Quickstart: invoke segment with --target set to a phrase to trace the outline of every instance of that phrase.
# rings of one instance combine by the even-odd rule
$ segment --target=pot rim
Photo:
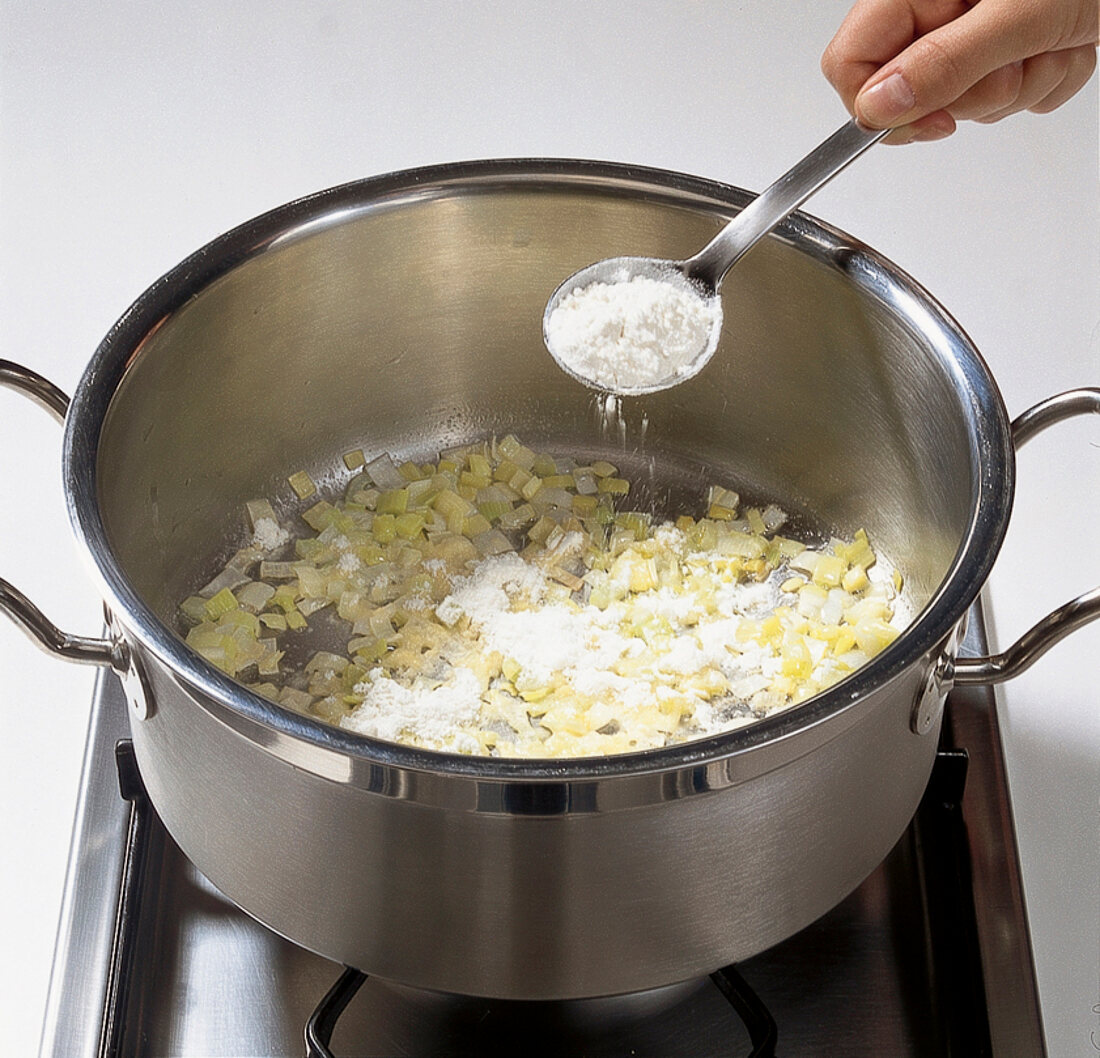
[[[962,328],[920,284],[884,257],[846,233],[802,212],[794,213],[772,233],[842,272],[932,337],[944,365],[962,391],[976,479],[969,524],[947,575],[928,603],[892,645],[846,679],[800,705],[733,731],[658,749],[601,757],[542,759],[472,757],[385,742],[294,713],[247,689],[196,654],[152,611],[127,580],[110,547],[97,502],[98,439],[113,396],[146,338],[201,289],[237,266],[287,240],[389,204],[541,184],[550,189],[587,186],[733,214],[754,197],[750,192],[711,180],[662,169],[600,161],[520,158],[457,162],[386,173],[323,190],[270,210],[224,233],[191,254],[142,293],[105,335],[77,386],[66,418],[62,471],[70,523],[89,557],[105,600],[130,635],[180,678],[252,723],[332,752],[403,770],[462,775],[484,781],[577,781],[678,770],[712,763],[787,739],[857,705],[870,691],[889,682],[924,656],[934,657],[984,584],[1007,531],[1014,489],[1015,463],[1008,415],[991,372]]]

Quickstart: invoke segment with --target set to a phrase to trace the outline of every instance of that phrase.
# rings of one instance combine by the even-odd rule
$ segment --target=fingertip
[[[917,142],[931,142],[949,137],[955,132],[957,126],[953,117],[947,111],[937,111],[914,122],[896,128],[882,141],[887,144],[902,145]]]
[[[918,130],[910,142],[933,142],[947,138],[955,132],[954,122],[950,128],[936,126],[932,126]]]
[[[863,87],[857,95],[854,102],[855,115],[861,124],[871,128],[887,128],[896,124],[916,106],[916,95],[901,71],[895,70]]]

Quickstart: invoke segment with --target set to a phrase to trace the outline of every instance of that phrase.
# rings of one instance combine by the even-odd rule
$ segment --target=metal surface
[[[26,595],[5,579],[0,578],[0,609],[15,621],[41,649],[71,662],[104,665],[124,671],[128,662],[128,653],[125,643],[67,634],[56,627],[31,601]],[[45,377],[30,369],[0,358],[0,384],[26,396],[49,412],[58,422],[63,423],[70,403],[68,396]]]
[[[709,980],[728,1001],[749,1034],[752,1050],[747,1058],[774,1058],[777,1029],[770,1012],[736,969],[731,965],[711,974]],[[305,1033],[308,1058],[336,1058],[330,1046],[333,1032],[341,1016],[367,980],[366,974],[346,968],[307,1021]],[[532,1038],[533,1026],[527,1025],[512,1033],[506,1042],[511,1054],[521,1045],[524,1053],[542,1052],[545,1037]],[[494,1040],[486,1050],[484,1039],[477,1039],[478,1054],[497,1053],[502,1041]],[[552,1045],[555,1053],[560,1053],[563,1040],[557,1038]],[[632,1007],[636,1021],[645,1016],[639,1007]],[[734,1036],[736,1029],[733,1025],[728,1027],[727,1035]],[[540,1012],[535,1018],[543,1017],[546,1012]],[[568,1040],[574,1047],[578,1041]]]
[[[851,119],[751,201],[699,252],[685,260],[617,256],[598,261],[570,275],[558,286],[548,300],[543,315],[543,337],[548,350],[566,372],[583,383],[602,390],[608,389],[607,380],[583,377],[556,351],[547,331],[550,318],[566,295],[596,283],[617,283],[638,276],[658,279],[665,282],[686,280],[693,291],[707,299],[715,298],[728,271],[758,242],[815,193],[891,130],[867,130]],[[643,384],[614,388],[617,393],[635,395],[652,393],[677,385],[695,376],[712,357],[719,344],[720,327],[717,323],[692,361],[671,376]]]
[[[104,1017],[131,806],[120,796],[114,761],[114,744],[130,734],[125,702],[118,681],[104,671],[97,677],[85,751],[53,967],[50,981],[41,1049],[42,1056],[74,1058],[97,1055]]]
[[[52,415],[60,423],[64,422],[70,399],[60,388],[40,374],[24,366],[5,359],[0,359],[0,385],[11,388],[28,396]]]
[[[911,724],[930,672],[951,655],[956,626],[990,569],[1006,527],[1015,473],[1007,419],[991,376],[963,333],[914,282],[843,234],[793,215],[745,262],[724,294],[737,321],[738,357],[717,359],[696,379],[629,409],[615,432],[542,349],[537,323],[551,281],[613,245],[676,254],[746,204],[746,193],[673,174],[590,163],[492,162],[393,174],[323,193],[255,220],[204,248],[147,291],[110,332],[79,384],[66,425],[64,474],[71,515],[146,684],[140,696],[157,704],[132,730],[141,775],[170,834],[218,888],[273,928],[341,962],[422,988],[517,999],[571,998],[648,989],[690,978],[752,955],[803,928],[857,886],[896,842],[919,803],[933,764],[939,717],[932,699]],[[665,749],[596,760],[528,761],[450,756],[374,741],[287,711],[241,687],[194,655],[170,629],[177,601],[210,576],[207,567],[240,532],[243,501],[267,494],[290,516],[285,473],[296,467],[337,488],[336,454],[356,447],[408,456],[510,430],[548,451],[604,453],[648,486],[637,502],[672,511],[716,478],[780,503],[818,529],[849,533],[862,526],[906,574],[907,600],[918,615],[902,637],[858,673],[805,705],[721,736]]]
[[[120,672],[125,671],[129,663],[129,650],[125,641],[73,635],[63,631],[50,621],[27,596],[9,582],[0,577],[0,610],[12,619],[36,645],[48,653],[70,662],[106,666]]]
[[[966,838],[965,880],[972,888],[977,941],[984,973],[984,996],[993,1055],[1042,1056],[1046,1054],[1009,789],[993,687],[974,685],[952,690],[942,735],[947,744],[966,748],[970,758],[969,775],[961,806]],[[973,618],[960,652],[975,657],[987,653],[986,631],[980,605],[972,611]]]
[[[984,1054],[994,1058],[1035,1058],[1044,1052],[1014,836],[992,689],[968,688],[951,692],[942,735],[948,765],[964,765],[965,786],[959,803],[960,767],[941,768],[914,824],[887,859],[849,898],[797,936],[738,967],[776,1021],[779,1055],[839,1054],[849,1058],[923,1058],[931,1054]],[[311,1012],[339,977],[341,968],[272,934],[229,903],[183,858],[159,825],[151,827],[132,954],[125,1011],[105,1010],[131,806],[119,796],[113,756],[115,740],[126,732],[126,707],[115,680],[105,676],[98,684],[40,1058],[109,1058],[100,1048],[109,1017],[120,1028],[110,1058],[296,1057],[303,1053],[303,1031]],[[745,1053],[749,1041],[719,990],[701,982],[621,1001],[595,1000],[548,1005],[482,1001],[418,993],[371,979],[349,1003],[333,1034],[333,1053],[361,1058],[443,1058],[448,1055],[588,1055],[592,1058],[624,1058],[631,1053],[706,1058]],[[974,619],[964,645],[966,653],[985,653],[982,622]]]
[[[1044,617],[1005,651],[996,656],[961,659],[954,664],[952,676],[955,683],[961,685],[1005,682],[1027,669],[1055,644],[1078,628],[1100,617],[1100,586],[1080,595]],[[1078,415],[1100,414],[1100,388],[1082,388],[1056,395],[1030,408],[1012,422],[1013,445],[1018,449],[1044,429]]]
[[[957,686],[1005,683],[1027,669],[1052,647],[1074,631],[1100,617],[1100,586],[1058,607],[1026,632],[1003,653],[987,657],[957,660],[953,666],[952,680]]]
[[[684,262],[684,271],[690,277],[717,291],[726,274],[740,258],[781,221],[888,133],[888,129],[866,129],[853,120],[843,125],[759,195],[701,251]]]
[[[373,779],[333,771],[322,777],[304,752],[298,767],[269,752],[259,739],[235,736],[224,710],[190,695],[165,672],[150,666],[157,713],[133,728],[134,745],[149,793],[169,831],[218,887],[262,921],[312,949],[386,979],[453,992],[519,999],[571,998],[643,990],[701,975],[767,947],[817,918],[872,871],[904,829],[924,789],[936,750],[935,734],[914,736],[907,725],[919,669],[864,697],[837,725],[818,725],[799,740],[678,771],[645,771],[589,781],[529,783],[376,768]],[[176,733],[185,733],[187,753],[179,752]]]
[[[840,532],[864,526],[886,554],[903,560],[911,602],[923,612],[904,641],[844,689],[762,730],[769,739],[835,712],[851,690],[872,687],[940,644],[988,572],[1007,519],[1014,476],[1007,418],[988,372],[959,328],[910,279],[850,239],[801,217],[792,217],[747,261],[730,299],[738,317],[739,364],[714,364],[693,383],[623,409],[623,423],[609,431],[586,392],[561,374],[542,347],[537,325],[549,276],[609,241],[678,245],[697,240],[750,200],[746,193],[677,175],[595,164],[498,162],[396,174],[328,192],[253,221],[196,254],[144,295],[109,334],[78,388],[67,429],[65,474],[75,525],[128,629],[195,687],[232,705],[235,713],[317,745],[431,770],[439,760],[347,738],[322,725],[301,724],[205,665],[168,630],[177,603],[243,527],[240,499],[266,494],[293,511],[283,473],[290,465],[306,469],[324,484],[340,484],[333,454],[358,445],[412,455],[509,429],[551,450],[602,450],[653,487],[638,499],[664,509],[691,502],[710,476],[727,478]],[[462,288],[419,284],[417,300],[393,298],[404,271],[428,268],[447,277],[465,259]],[[520,763],[513,771],[524,778],[599,776],[618,767],[566,762],[564,771]],[[289,409],[289,429],[272,427],[267,407]],[[484,775],[479,763],[450,758],[446,769]],[[689,750],[660,757],[662,767],[699,758]],[[265,378],[265,401],[253,399],[257,373]],[[499,266],[495,250],[505,241],[513,250]],[[507,763],[495,762],[487,774],[510,774]]]

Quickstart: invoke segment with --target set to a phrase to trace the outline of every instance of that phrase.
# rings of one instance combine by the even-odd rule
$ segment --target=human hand
[[[958,119],[990,123],[1025,109],[1044,114],[1063,104],[1088,82],[1096,63],[1096,50],[1100,29],[1099,0],[857,0],[822,56],[821,68],[859,122],[871,128],[894,128],[884,142],[893,143],[940,139],[954,132]]]

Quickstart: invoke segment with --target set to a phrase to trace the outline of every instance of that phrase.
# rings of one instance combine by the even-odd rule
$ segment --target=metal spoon
[[[552,356],[566,372],[585,384],[601,390],[631,395],[658,391],[685,381],[703,368],[716,350],[721,330],[720,319],[709,332],[697,355],[669,376],[639,386],[609,386],[605,380],[583,376],[561,356],[551,340],[548,327],[551,316],[567,295],[596,283],[615,284],[643,275],[688,288],[708,302],[717,299],[721,282],[733,265],[757,242],[840,171],[888,133],[889,129],[866,129],[850,120],[753,200],[698,253],[683,261],[634,256],[603,259],[574,273],[558,287],[548,301],[543,318],[543,339]]]

